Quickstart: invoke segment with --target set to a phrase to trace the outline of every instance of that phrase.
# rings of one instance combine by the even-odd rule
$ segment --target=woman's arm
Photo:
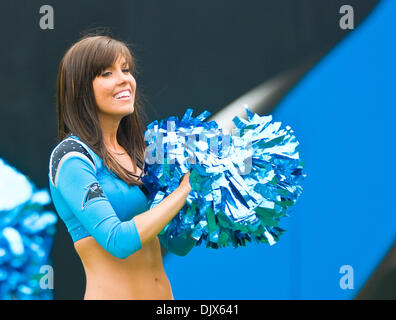
[[[77,221],[72,222],[73,217],[69,215],[64,220],[68,227],[72,226],[74,230],[79,224],[107,251],[117,258],[124,259],[142,248],[138,232],[134,220],[124,221],[120,220],[102,189],[96,175],[93,165],[87,157],[77,152],[72,152],[63,157],[59,164],[55,161],[54,166],[57,170],[57,174],[55,180],[50,180],[51,185],[50,187],[53,191],[57,190],[60,196],[53,199],[58,201],[58,207],[71,210]],[[59,214],[66,214],[66,211]]]
[[[51,164],[54,174],[50,176],[51,189],[58,191],[61,197],[57,198],[59,207],[63,204],[69,209],[88,233],[93,236],[98,243],[111,254],[119,258],[125,258],[142,248],[142,245],[152,240],[180,210],[184,205],[187,196],[191,190],[189,182],[189,172],[184,176],[178,188],[155,207],[127,221],[120,221],[106,196],[103,192],[97,179],[94,165],[86,155],[78,149],[76,144],[74,149],[61,148],[55,152],[56,156],[51,158]],[[72,217],[68,216],[65,222],[70,226]]]

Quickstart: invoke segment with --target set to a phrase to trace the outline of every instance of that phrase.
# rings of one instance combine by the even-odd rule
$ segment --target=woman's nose
[[[117,77],[118,81],[127,81],[129,78],[129,72],[127,73],[128,72],[123,72],[123,70],[118,70],[117,73]]]

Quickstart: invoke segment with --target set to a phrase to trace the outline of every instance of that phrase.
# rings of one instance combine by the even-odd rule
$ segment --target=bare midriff
[[[138,251],[134,253],[125,259],[120,259],[112,255],[99,245],[93,237],[90,236],[79,240],[74,243],[75,248],[80,257],[85,270],[86,280],[86,289],[84,297],[85,300],[114,300],[112,299],[122,300],[126,299],[131,300],[173,300],[173,296],[170,283],[163,267],[161,249],[158,237],[156,237],[150,242],[146,244]]]

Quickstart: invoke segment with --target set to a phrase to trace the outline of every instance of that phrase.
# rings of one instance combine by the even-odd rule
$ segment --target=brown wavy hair
[[[98,107],[95,99],[93,87],[93,80],[107,68],[113,65],[119,57],[124,57],[128,63],[132,76],[136,75],[136,60],[127,44],[106,35],[93,35],[87,34],[69,48],[63,57],[59,66],[56,87],[56,99],[58,134],[58,143],[71,134],[76,135],[92,149],[103,161],[106,167],[129,185],[138,185],[142,184],[128,170],[121,166],[113,156],[108,152],[103,140],[102,132],[98,117]],[[117,141],[126,151],[133,160],[136,169],[136,164],[143,168],[144,162],[145,146],[142,117],[146,117],[141,101],[142,96],[136,87],[134,108],[134,112],[122,118],[117,133]]]

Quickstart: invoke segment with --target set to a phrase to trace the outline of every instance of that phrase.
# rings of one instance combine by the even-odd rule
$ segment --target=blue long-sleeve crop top
[[[48,174],[51,198],[58,214],[65,224],[74,242],[85,237],[92,236],[101,246],[115,257],[124,259],[142,248],[142,244],[133,217],[148,210],[149,205],[144,186],[129,186],[104,165],[103,160],[75,135],[71,135],[59,143],[53,150],[50,157]],[[158,236],[161,243],[167,250],[181,256],[186,255],[195,244],[195,240],[188,238],[176,237],[170,238],[166,233]]]

